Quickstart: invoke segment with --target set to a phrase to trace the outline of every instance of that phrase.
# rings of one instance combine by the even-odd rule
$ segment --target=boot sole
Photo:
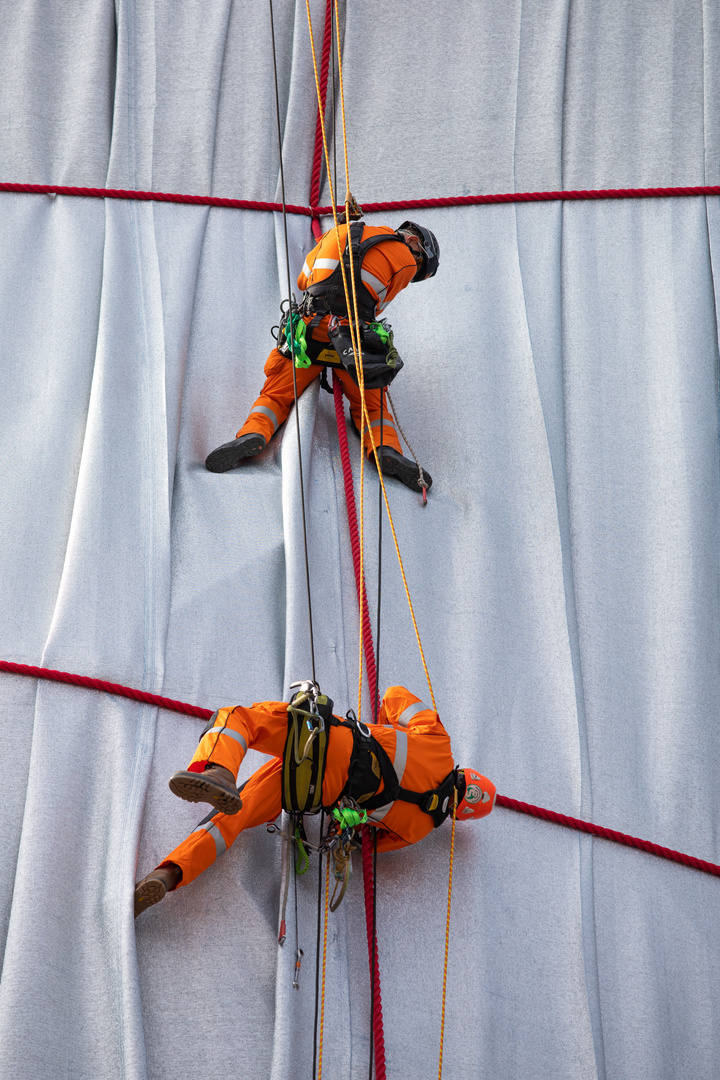
[[[137,918],[139,914],[162,900],[166,896],[167,889],[163,882],[158,879],[152,879],[141,882],[136,887],[134,898],[134,917]]]
[[[224,814],[231,816],[239,812],[242,806],[242,801],[236,791],[234,795],[224,787],[209,780],[204,779],[202,773],[178,772],[172,776],[169,782],[170,789],[175,795],[187,801],[208,803]]]
[[[244,459],[255,456],[265,448],[265,442],[262,436],[258,436],[257,441],[246,441],[242,447],[219,447],[208,455],[205,462],[206,469],[211,472],[220,473],[232,470]]]
[[[400,462],[387,456],[383,455],[381,464],[383,476],[389,476],[397,478],[399,481],[412,490],[418,493],[422,493],[422,486],[420,485],[417,467],[414,463],[404,461]],[[432,479],[425,474],[427,481],[425,490],[429,490],[432,484]]]

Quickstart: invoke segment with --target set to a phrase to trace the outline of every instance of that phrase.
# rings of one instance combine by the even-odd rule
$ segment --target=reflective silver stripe
[[[240,743],[246,752],[248,748],[246,740],[240,733],[227,727],[215,727],[206,732],[206,734],[220,733],[220,734],[231,737]]]
[[[408,742],[408,738],[407,733],[396,730],[396,745],[393,765],[401,787],[407,762]]]
[[[276,431],[279,425],[279,421],[275,413],[269,408],[265,406],[254,406],[250,415],[253,413],[260,413],[266,415],[274,424],[273,433]]]
[[[401,786],[407,762],[408,740],[407,734],[396,729],[395,733],[396,737],[395,751],[393,757],[393,764],[400,784]],[[394,805],[394,801],[380,807],[367,816],[375,821],[382,821],[387,814]]]
[[[309,277],[311,273],[311,270],[308,264],[305,260],[301,272],[307,277]]]
[[[382,422],[384,427],[390,426],[394,428],[395,424],[389,418],[385,417]],[[377,420],[371,423],[370,428],[372,429],[380,426],[381,420]]]
[[[423,701],[418,701],[407,707],[401,714],[397,721],[402,727],[407,727],[413,716],[423,711],[428,710],[428,706]]]
[[[206,832],[213,838],[216,850],[216,858],[224,853],[227,849],[227,845],[219,829],[214,823],[211,822],[197,827],[193,832]]]
[[[313,270],[320,269],[333,270],[340,264],[338,259],[319,258],[314,261]]]
[[[387,289],[380,280],[363,268],[361,271],[361,277],[365,284],[370,285],[376,293],[378,298],[379,304],[383,302],[387,293]]]

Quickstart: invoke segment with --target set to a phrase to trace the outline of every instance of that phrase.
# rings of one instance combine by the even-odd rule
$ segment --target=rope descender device
[[[296,955],[294,977],[292,988],[295,990],[299,990],[299,978],[302,960],[304,954],[302,949],[297,948]]]
[[[308,757],[315,739],[318,735],[325,730],[325,722],[318,709],[318,698],[320,694],[320,689],[317,683],[311,680],[304,680],[290,684],[290,689],[298,689],[288,706],[288,710],[297,718],[304,718],[309,735],[305,744],[302,754],[299,753],[299,725],[296,726],[294,742],[294,756],[296,765],[300,765]],[[307,710],[301,707],[306,704],[310,707]]]

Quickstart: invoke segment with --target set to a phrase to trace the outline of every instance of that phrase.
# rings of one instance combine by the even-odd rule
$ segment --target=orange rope
[[[457,787],[454,791],[452,814],[451,845],[447,909],[445,943],[444,964],[442,995],[440,1043],[438,1080],[442,1080],[446,1000],[448,962],[450,927],[450,917],[453,873],[457,800]]]
[[[321,990],[320,1029],[319,1035],[317,1080],[322,1080],[322,1064],[324,1033],[324,1023],[326,976],[327,944],[328,926],[329,885],[330,863],[330,857],[327,853],[326,860],[325,896],[323,951]]]

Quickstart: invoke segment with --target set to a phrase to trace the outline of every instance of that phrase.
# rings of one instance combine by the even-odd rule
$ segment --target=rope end
[[[427,489],[424,485],[422,489],[422,495],[423,501],[422,503],[423,507],[427,506]]]

